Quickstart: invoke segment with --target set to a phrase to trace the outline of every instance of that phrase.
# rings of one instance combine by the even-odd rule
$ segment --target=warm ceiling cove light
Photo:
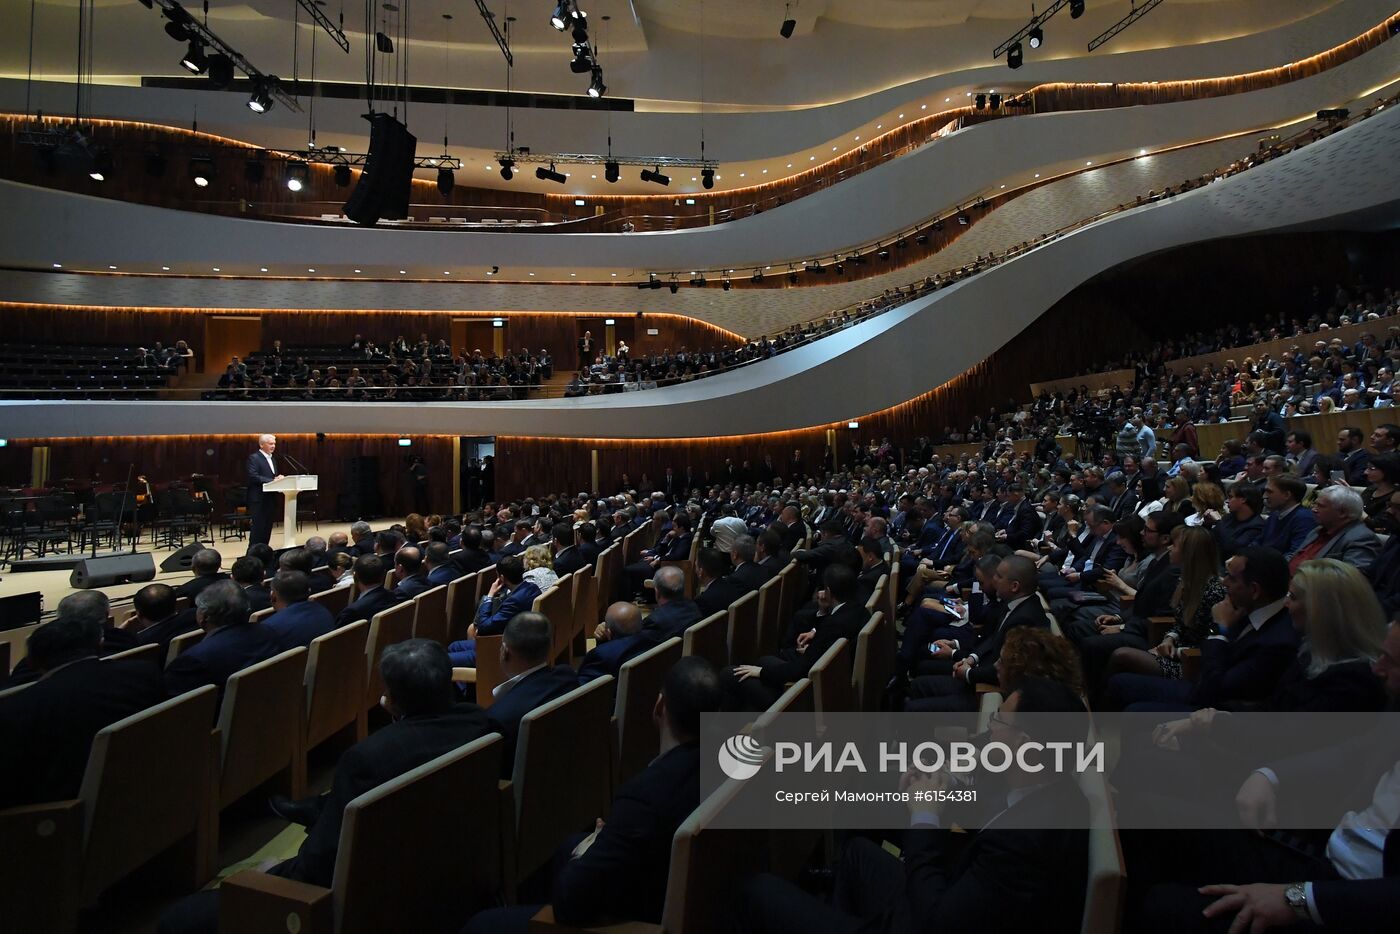
[[[658,166],[651,170],[643,169],[640,173],[640,179],[645,182],[652,182],[664,186],[668,186],[671,180],[669,176],[662,173]]]

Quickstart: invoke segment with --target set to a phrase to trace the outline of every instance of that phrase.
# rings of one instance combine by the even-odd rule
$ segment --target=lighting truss
[[[298,3],[311,17],[344,52],[349,53],[350,49],[350,41],[341,28],[332,22],[319,6],[315,4],[314,0],[297,0]]]
[[[368,153],[351,153],[332,148],[302,150],[277,150],[295,159],[312,164],[362,166],[366,164],[369,158]],[[463,169],[463,163],[459,158],[446,155],[437,156],[415,156],[414,168],[447,168],[458,170]]]
[[[1100,35],[1088,43],[1087,51],[1092,52],[1119,34],[1160,4],[1163,0],[1144,0],[1142,7],[1134,5],[1132,11]]]
[[[500,31],[495,22],[495,14],[490,11],[483,0],[475,0],[478,9],[489,30],[503,54],[508,66],[513,66],[513,56],[506,38]]]
[[[227,44],[190,13],[176,0],[153,0],[162,10],[171,14],[169,18],[174,22],[179,22],[191,36],[196,37],[199,41],[225,55],[232,61],[235,67],[253,81],[256,86],[260,81],[270,95],[288,109],[300,112],[301,108],[297,101],[283,90],[277,76],[265,74],[255,67],[239,52]]]
[[[537,153],[524,149],[509,152],[502,151],[494,154],[497,160],[512,160],[517,163],[524,163],[592,165],[604,165],[608,163],[653,168],[666,167],[716,169],[719,165],[717,161],[673,156],[625,156],[573,153]]]
[[[1043,12],[1036,15],[1014,35],[999,45],[994,51],[994,58],[1000,57],[1012,46],[1026,38],[1033,29],[1040,27],[1062,9],[1069,5],[1069,0],[1054,0]]]

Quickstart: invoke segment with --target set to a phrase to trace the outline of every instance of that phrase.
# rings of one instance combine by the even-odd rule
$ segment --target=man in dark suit
[[[552,535],[554,555],[553,568],[556,574],[561,578],[586,566],[588,562],[576,543],[576,533],[572,523],[566,521],[555,524],[552,530]]]
[[[549,656],[552,645],[552,623],[543,614],[527,611],[514,616],[505,625],[500,651],[501,670],[506,679],[492,691],[494,700],[488,712],[493,728],[500,732],[505,740],[502,762],[503,777],[509,777],[513,770],[516,746],[522,717],[536,708],[569,692],[578,686],[578,675],[567,665],[549,666]]]
[[[530,533],[530,522],[526,520],[518,520],[505,523],[497,527],[497,550],[498,557],[521,554],[527,548],[522,542]],[[501,541],[504,535],[509,535],[508,541]],[[463,532],[463,547],[467,543]]]
[[[1311,750],[1254,770],[1237,790],[1234,798],[1243,831],[1219,834],[1151,834],[1151,845],[1130,851],[1129,871],[1157,884],[1146,894],[1136,929],[1155,934],[1183,932],[1224,932],[1229,925],[1252,922],[1256,931],[1301,924],[1306,930],[1342,934],[1381,934],[1392,929],[1400,904],[1400,829],[1386,819],[1400,795],[1400,769],[1390,724],[1382,724],[1372,731],[1346,740],[1335,747]],[[1321,788],[1339,801],[1338,811],[1348,808],[1328,838],[1326,849],[1309,851],[1281,844],[1272,832],[1292,801],[1316,798]],[[1400,627],[1392,622],[1372,670],[1384,683],[1391,718],[1400,706]]]
[[[688,627],[703,619],[696,603],[685,597],[685,574],[678,566],[663,566],[656,571],[652,579],[657,606],[646,618],[643,625],[641,638],[648,648],[658,645],[673,637],[681,636]]]
[[[1317,521],[1311,510],[1300,505],[1307,492],[1306,484],[1298,478],[1286,476],[1269,477],[1263,492],[1264,501],[1268,508],[1269,513],[1256,544],[1277,550],[1291,560],[1315,528]]]
[[[1130,488],[1129,479],[1125,474],[1120,472],[1110,475],[1107,480],[1108,496],[1108,504],[1116,519],[1120,520],[1136,512],[1138,505],[1137,497]]]
[[[730,568],[729,559],[714,548],[702,548],[696,557],[697,593],[694,601],[699,610],[702,619],[716,612],[727,609],[730,605],[754,590],[728,572]]]
[[[248,622],[250,613],[246,593],[233,581],[220,581],[205,589],[196,599],[197,618],[206,635],[199,643],[183,652],[165,668],[164,679],[169,696],[174,697],[205,685],[214,685],[222,695],[228,677],[241,670],[275,655],[279,652],[277,637],[260,624]]]
[[[568,838],[555,864],[560,867],[551,884],[551,901],[554,917],[561,925],[586,926],[605,921],[660,922],[666,892],[672,839],[680,825],[699,804],[699,734],[701,713],[719,711],[722,693],[717,672],[704,658],[693,656],[679,660],[667,674],[651,715],[660,733],[660,753],[644,770],[617,789],[608,817],[591,835]],[[524,934],[539,905],[494,909],[474,917],[464,934]]]
[[[790,557],[783,547],[781,535],[771,527],[756,537],[755,545],[755,554],[754,561],[771,576],[776,576],[790,562]]]
[[[273,522],[280,497],[275,493],[263,493],[264,483],[282,479],[283,475],[278,470],[273,457],[276,446],[276,436],[265,434],[258,437],[258,450],[250,454],[246,461],[246,475],[247,479],[246,502],[252,519],[249,540],[249,547],[256,544],[269,544]]]
[[[662,561],[689,561],[693,539],[691,518],[683,512],[678,512],[673,521],[671,531],[660,537],[652,548],[643,551],[639,561],[628,565],[624,568],[632,593],[638,593],[643,590],[643,582],[653,576]]]
[[[1247,547],[1256,544],[1264,529],[1265,522],[1260,513],[1263,506],[1263,491],[1252,483],[1236,482],[1230,486],[1226,504],[1227,512],[1226,516],[1217,516],[1214,510],[1206,511],[1203,521],[1215,539],[1221,559],[1227,559]]]
[[[1360,428],[1349,426],[1340,429],[1337,441],[1338,454],[1342,461],[1342,470],[1344,478],[1349,485],[1358,488],[1366,487],[1365,471],[1370,459],[1370,452],[1364,447],[1364,436]]]
[[[602,549],[598,543],[598,528],[593,522],[582,522],[575,528],[576,546],[583,563],[582,567],[590,567],[594,566]]]
[[[133,596],[133,612],[119,624],[120,628],[134,636],[134,645],[156,644],[160,646],[160,658],[165,659],[170,641],[175,637],[198,628],[196,607],[192,607],[176,612],[176,592],[167,584],[151,583],[142,588]]]
[[[1076,934],[1081,927],[1087,881],[1089,806],[1072,773],[1032,772],[1014,767],[1005,774],[1006,794],[983,792],[976,808],[944,814],[947,805],[919,800],[949,787],[948,775],[914,773],[907,786],[911,821],[898,858],[867,837],[852,837],[835,869],[831,904],[824,903],[786,880],[770,875],[753,876],[741,886],[735,912],[738,930],[752,934],[793,931],[886,932],[890,933],[992,931],[1004,934],[1026,930],[1026,918],[1035,917],[1034,929],[1052,934]],[[1021,714],[1062,714],[1053,740],[1067,743],[1084,742],[1088,724],[1083,704],[1066,685],[1032,676],[1005,700],[991,726],[989,740],[1006,745],[1014,759],[1021,746],[1051,739],[1016,728]],[[983,828],[962,833],[950,829],[955,821],[961,828]]]
[[[777,520],[771,528],[777,531],[782,538],[781,550],[790,553],[801,545],[807,536],[807,528],[802,519],[801,514],[797,506],[789,504],[783,507]]]
[[[366,555],[356,559],[353,569],[354,585],[359,595],[338,614],[336,621],[337,629],[360,620],[372,620],[373,616],[396,605],[400,601],[383,586],[386,574],[385,562],[376,555]]]
[[[175,588],[176,598],[187,598],[192,601],[203,589],[220,580],[228,579],[228,575],[220,571],[221,559],[220,553],[207,547],[196,552],[191,559],[191,569],[195,575],[191,580],[187,581]]]
[[[381,657],[380,668],[385,687],[383,705],[392,718],[390,723],[346,751],[337,763],[331,791],[319,798],[293,803],[284,798],[273,799],[274,810],[308,824],[308,832],[296,856],[270,868],[268,874],[323,887],[331,886],[346,805],[361,794],[492,732],[494,726],[476,704],[457,701],[451,681],[451,665],[443,648],[430,640],[414,639],[388,646]],[[161,934],[212,933],[218,930],[219,890],[208,890],[189,896],[171,908],[161,919]]]
[[[454,667],[476,667],[475,641],[478,635],[499,635],[515,615],[530,610],[542,591],[533,581],[524,579],[524,565],[519,555],[501,559],[497,566],[498,574],[489,591],[482,599],[475,622],[468,626],[467,639],[451,643],[448,648]]]
[[[28,661],[41,676],[36,683],[0,701],[0,749],[4,750],[6,765],[0,769],[0,809],[35,803],[71,799],[78,794],[93,737],[103,728],[166,699],[158,665],[142,659],[107,661],[100,659],[106,615],[106,600],[68,600],[60,604],[57,619],[35,630],[27,641]],[[101,596],[83,591],[82,596]]]
[[[375,554],[375,536],[369,523],[362,521],[357,521],[351,525],[350,536],[352,543],[347,550],[354,558]]]
[[[459,576],[477,572],[494,563],[482,547],[481,529],[473,525],[466,527],[461,533],[461,550],[451,558]],[[504,549],[503,554],[518,554],[525,549],[520,547],[514,550]],[[521,538],[528,529],[527,524],[524,529],[516,532],[516,539]],[[522,523],[516,523],[517,530]]]
[[[782,649],[775,655],[761,657],[756,664],[741,664],[724,673],[728,706],[738,710],[766,710],[782,693],[787,683],[802,679],[817,660],[837,639],[846,638],[853,643],[870,616],[856,600],[856,574],[846,564],[832,563],[824,570],[821,588],[817,591],[815,605],[799,611],[794,620],[795,644]]]
[[[394,558],[397,583],[393,594],[401,600],[409,600],[430,589],[431,585],[427,582],[426,573],[422,566],[422,555],[418,546],[406,545],[397,551]]]
[[[279,652],[298,647],[308,647],[313,640],[334,630],[337,621],[328,609],[310,600],[309,579],[302,571],[284,570],[277,573],[272,585],[274,613],[261,622],[262,626],[276,635]]]
[[[1253,545],[1227,561],[1225,583],[1227,598],[1214,606],[1212,632],[1202,645],[1202,667],[1196,682],[1133,674],[1117,674],[1108,681],[1108,704],[1111,708],[1145,712],[1164,711],[1190,711],[1227,702],[1259,701],[1269,696],[1297,655],[1299,637],[1286,606],[1289,577],[1288,564],[1276,550]]]
[[[861,569],[857,579],[857,595],[856,602],[864,606],[874,593],[881,577],[889,575],[891,569],[879,540],[869,537],[861,538],[857,551],[861,564]]]
[[[991,633],[974,647],[963,643],[961,639],[937,641],[937,657],[952,663],[950,673],[923,675],[911,681],[905,711],[932,712],[976,711],[976,684],[998,685],[996,666],[1007,632],[1018,626],[1049,628],[1049,618],[1040,601],[1035,563],[1027,558],[1014,555],[1001,560],[994,574],[992,584],[1003,608],[999,618],[990,619]]]
[[[813,548],[806,550],[797,550],[792,553],[793,558],[811,569],[814,578],[820,580],[825,568],[832,564],[841,564],[855,571],[859,570],[860,562],[854,548],[846,536],[844,527],[839,520],[830,520],[819,527],[820,540]]]
[[[249,601],[250,612],[255,613],[272,606],[271,592],[264,584],[264,567],[261,560],[250,555],[245,555],[235,560],[230,570],[231,579],[242,588]]]
[[[730,576],[739,582],[749,590],[757,590],[776,575],[777,570],[759,563],[756,559],[757,545],[755,539],[746,533],[735,537],[730,549],[730,558],[733,568]]]
[[[444,542],[431,542],[424,552],[424,567],[426,571],[426,580],[430,588],[446,585],[461,576],[452,562],[448,545]]]
[[[579,669],[578,676],[579,685],[605,675],[617,676],[622,664],[648,647],[640,643],[642,620],[641,611],[635,603],[619,601],[607,607],[604,620],[594,631],[595,647],[587,653]]]
[[[1071,563],[1057,572],[1047,567],[1041,574],[1039,588],[1049,600],[1067,597],[1073,591],[1093,592],[1107,570],[1117,571],[1126,564],[1127,555],[1117,543],[1117,536],[1113,529],[1114,521],[1112,509],[1100,504],[1090,510],[1085,520],[1091,537],[1082,543]]]

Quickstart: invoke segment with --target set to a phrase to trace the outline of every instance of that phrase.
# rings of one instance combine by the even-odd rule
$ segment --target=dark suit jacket
[[[905,917],[902,929],[917,931],[970,931],[1015,933],[1027,930],[1026,919],[1035,917],[1034,929],[1052,934],[1076,934],[1080,930],[1087,882],[1088,831],[1049,828],[1086,825],[1089,805],[1073,781],[1061,780],[1034,790],[979,832],[958,834],[942,829],[913,828],[905,833],[903,852],[906,880],[903,902],[892,906],[891,915]],[[881,929],[892,929],[893,916]],[[1009,829],[997,829],[1003,821]]]
[[[1400,609],[1400,534],[1392,534],[1369,570],[1367,575],[1388,618],[1393,618]]]
[[[1342,470],[1348,484],[1355,487],[1361,488],[1366,486],[1365,470],[1370,458],[1370,452],[1364,448],[1358,448],[1345,455],[1342,459]]]
[[[552,667],[547,666],[531,673],[494,701],[487,711],[493,729],[501,733],[505,740],[502,764],[502,775],[507,778],[512,774],[521,718],[532,710],[578,687],[578,675],[567,665]]]
[[[554,558],[553,567],[555,574],[561,577],[579,570],[589,565],[586,555],[582,552],[578,546],[569,546],[558,553]]]
[[[1049,620],[1037,594],[1032,594],[1007,615],[1004,605],[1000,606],[996,616],[988,621],[996,626],[987,637],[969,654],[977,654],[977,662],[972,671],[970,683],[974,684],[983,683],[995,685],[998,681],[995,667],[1008,631],[1019,626],[1027,626],[1039,628],[1049,628]]]
[[[1138,581],[1137,594],[1132,606],[1132,617],[1143,621],[1143,634],[1146,635],[1146,620],[1153,616],[1171,615],[1170,602],[1180,578],[1180,569],[1172,564],[1168,555],[1164,554],[1153,561]]]
[[[767,564],[762,564],[752,561],[746,561],[736,567],[730,576],[742,583],[750,590],[756,590],[773,578],[779,569],[771,567]]]
[[[479,549],[472,549],[464,548],[452,557],[453,564],[458,570],[458,576],[477,572],[493,563],[487,553]],[[503,549],[503,554],[510,554],[517,553],[509,550],[512,546]],[[518,548],[518,551],[523,551],[523,548]]]
[[[792,557],[811,568],[818,581],[822,573],[829,564],[836,563],[844,564],[859,573],[860,568],[860,560],[853,546],[844,537],[821,542],[808,550],[799,550],[793,553]]]
[[[681,599],[658,606],[645,620],[642,629],[643,638],[650,646],[660,644],[673,637],[681,636],[688,627],[704,618],[698,606],[694,601]]]
[[[890,574],[891,568],[887,562],[880,562],[868,569],[860,572],[857,579],[857,601],[863,605],[870,599],[881,576]]]
[[[393,593],[402,600],[409,600],[432,588],[425,575],[415,575],[398,582]]]
[[[1217,543],[1221,559],[1225,560],[1237,554],[1244,549],[1258,543],[1266,523],[1262,516],[1256,515],[1242,522],[1227,514],[1212,526],[1210,530]]]
[[[621,667],[625,662],[650,646],[641,641],[640,631],[631,635],[618,637],[599,643],[587,653],[578,671],[578,683],[581,685],[604,675],[617,676]]]
[[[493,731],[494,726],[479,706],[469,703],[458,703],[444,713],[408,717],[392,722],[347,750],[337,763],[332,788],[319,816],[311,826],[297,856],[275,867],[272,874],[316,885],[331,885],[345,807],[361,794]]]
[[[1029,548],[1032,540],[1039,536],[1043,524],[1031,502],[1023,499],[1014,512],[1006,530],[1007,534],[1006,543],[1012,550]]]
[[[213,575],[203,575],[197,576],[175,588],[175,594],[177,598],[188,598],[193,602],[194,598],[204,589],[218,581],[230,579],[226,572],[219,572]]]
[[[1269,697],[1297,655],[1299,640],[1287,609],[1282,609],[1255,631],[1246,618],[1234,627],[1227,639],[1209,638],[1202,644],[1202,668],[1191,700],[1196,707],[1215,707],[1227,701],[1257,701]]]
[[[498,591],[496,598],[484,597],[479,608],[476,620],[478,635],[494,635],[503,632],[506,623],[518,613],[530,610],[534,601],[541,593],[540,589],[533,581],[523,580],[510,592]]]
[[[336,629],[336,620],[329,610],[319,604],[307,600],[294,603],[274,613],[262,622],[262,626],[276,635],[279,653],[297,647],[308,647],[313,640]]]
[[[684,744],[667,751],[617,790],[604,828],[582,857],[569,860],[554,882],[552,902],[556,919],[562,924],[581,925],[605,918],[659,923],[665,896],[672,839],[678,827],[699,804],[699,745]]]
[[[166,666],[164,676],[167,692],[172,698],[205,685],[214,685],[222,696],[227,679],[236,672],[274,656],[280,651],[276,635],[260,623],[247,623],[222,627],[207,634],[198,644],[187,650]]]
[[[250,605],[250,612],[257,612],[269,608],[272,602],[269,588],[261,585],[249,585],[242,588],[248,597]]]
[[[1317,524],[1313,513],[1300,505],[1292,510],[1287,516],[1282,518],[1277,514],[1270,514],[1256,544],[1275,549],[1291,559],[1301,547]]]
[[[357,599],[346,606],[336,617],[336,629],[360,620],[372,620],[373,616],[400,603],[396,596],[380,585],[360,595]]]
[[[160,648],[160,657],[163,661],[167,653],[170,641],[175,637],[198,628],[197,613],[195,607],[189,607],[160,622],[153,625],[135,634],[134,645],[158,644]]]
[[[314,571],[309,577],[310,592],[313,594],[324,592],[333,588],[336,582],[327,569],[321,568]]]
[[[263,495],[263,484],[274,480],[276,475],[270,467],[261,450],[249,454],[246,463],[247,486],[246,490],[247,502],[250,507],[259,502]],[[274,453],[274,464],[276,458]]]
[[[1079,588],[1086,591],[1092,591],[1103,576],[1104,571],[1109,569],[1116,570],[1121,569],[1126,563],[1127,555],[1117,543],[1117,534],[1110,532],[1095,555],[1092,537],[1084,546],[1082,552],[1074,563],[1074,568],[1081,572]],[[1091,555],[1094,555],[1093,566],[1089,571],[1082,570]]]
[[[795,631],[802,632],[815,629],[816,633],[803,652],[799,653],[794,649],[783,649],[777,657],[767,657],[759,675],[764,684],[780,689],[787,683],[799,680],[806,676],[812,665],[840,638],[847,638],[853,645],[869,616],[864,607],[853,600],[840,606],[834,614],[819,616],[810,608],[799,612],[795,618]]]
[[[76,798],[93,738],[100,729],[166,699],[158,666],[139,659],[111,661],[88,658],[59,669],[11,697],[0,700],[0,748],[5,750],[6,766],[0,769],[0,808]]]
[[[462,575],[457,573],[457,569],[453,565],[449,564],[434,569],[428,573],[426,579],[430,589],[434,587],[447,585]]]
[[[731,574],[711,582],[703,592],[697,595],[694,601],[699,610],[701,620],[716,612],[727,609],[730,605],[755,589],[746,585]]]

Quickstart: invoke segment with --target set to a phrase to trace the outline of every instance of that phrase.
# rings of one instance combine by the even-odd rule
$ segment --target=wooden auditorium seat
[[[532,610],[543,614],[551,623],[552,643],[550,662],[554,663],[562,659],[566,660],[571,645],[573,620],[572,575],[565,575],[554,585],[537,597],[532,605]]]
[[[228,678],[216,728],[220,758],[218,806],[224,808],[273,777],[283,777],[287,795],[296,800],[306,795],[306,766],[304,721],[306,649],[300,646],[236,672]]]
[[[812,681],[814,707],[817,714],[855,712],[857,708],[857,697],[851,675],[852,669],[851,646],[847,639],[840,638],[815,662],[809,671],[808,678]]]
[[[598,601],[597,584],[593,566],[587,566],[571,574],[573,580],[571,632],[569,646],[570,660],[578,661],[586,654],[586,639],[590,637],[603,616],[597,612]]]
[[[882,608],[882,604],[888,603],[888,587],[889,575],[880,575],[872,592],[865,604],[866,611],[872,614]]]
[[[722,668],[729,664],[727,641],[728,622],[729,614],[727,610],[721,610],[687,628],[683,635],[683,656],[700,655],[718,668]]]
[[[272,615],[277,611],[274,607],[268,607],[250,614],[249,622],[254,623],[259,623]]]
[[[365,657],[367,664],[367,690],[365,698],[366,710],[375,709],[384,691],[383,679],[379,671],[379,662],[386,647],[412,638],[414,621],[415,605],[409,600],[376,614],[369,623]]]
[[[759,634],[759,593],[754,590],[730,605],[728,612],[728,624],[726,638],[729,659],[735,664],[747,664],[755,662],[759,656],[760,649]]]
[[[779,645],[783,621],[781,614],[782,578],[776,575],[759,588],[757,647],[759,655],[770,654],[776,651]]]
[[[682,655],[682,638],[674,637],[659,645],[630,659],[621,666],[618,677],[614,718],[617,734],[618,757],[615,782],[621,784],[643,770],[660,753],[660,735],[652,719],[652,713],[667,674]]]
[[[346,807],[331,889],[327,889],[250,870],[234,874],[221,885],[220,930],[224,934],[264,934],[275,931],[294,931],[300,934],[383,934],[387,932],[426,932],[450,929],[475,907],[489,905],[503,885],[500,834],[503,818],[497,787],[502,740],[493,732],[356,797]]]
[[[886,686],[895,673],[896,641],[893,625],[887,622],[883,613],[875,613],[863,627],[857,638],[853,667],[852,680],[858,703],[858,709],[864,712],[877,712]]]
[[[473,573],[456,578],[447,585],[446,610],[449,642],[462,640],[466,638],[467,627],[473,622],[477,604],[475,600],[477,574]]]
[[[777,575],[782,580],[779,607],[779,626],[784,625],[790,620],[798,608],[799,602],[805,595],[807,581],[805,568],[797,561],[790,561]]]
[[[444,585],[439,585],[418,595],[414,600],[415,612],[412,637],[429,639],[445,646],[448,644],[449,630],[449,621],[447,613],[448,588]]]
[[[112,661],[138,659],[145,659],[160,668],[162,661],[159,643],[150,643],[145,645],[141,645],[102,657],[102,661]]]
[[[356,741],[367,737],[367,711],[364,700],[367,691],[368,675],[365,662],[369,623],[360,620],[314,639],[309,647],[303,681],[305,711],[303,747],[308,753],[326,740],[353,726]]]
[[[198,644],[204,637],[205,633],[203,629],[195,629],[176,636],[170,640],[165,661],[166,666],[185,651]]]
[[[337,587],[311,595],[310,600],[326,608],[334,617],[338,617],[340,612],[349,604],[351,586]]]

